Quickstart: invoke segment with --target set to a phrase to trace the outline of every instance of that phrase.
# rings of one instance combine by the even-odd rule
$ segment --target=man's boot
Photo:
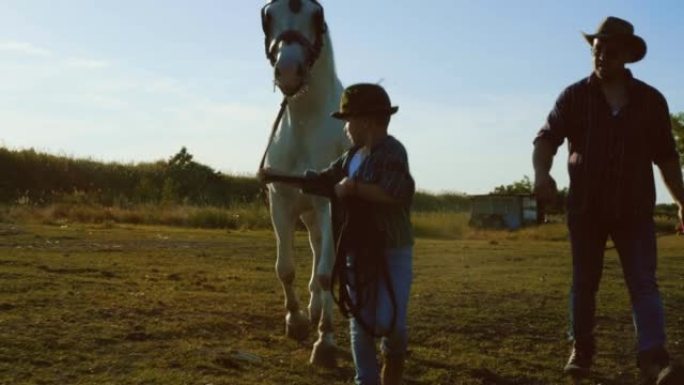
[[[586,344],[582,345],[575,342],[570,356],[567,363],[564,368],[564,373],[575,378],[581,378],[589,376],[591,366],[593,362],[594,351],[593,344]]]
[[[405,364],[405,355],[395,355],[387,356],[386,354],[383,358],[383,364],[381,374],[381,385],[400,385],[402,382],[403,373]]]
[[[637,363],[640,370],[640,385],[677,385],[683,383],[681,368],[675,365],[670,366],[670,360],[667,351],[661,347],[638,353]]]

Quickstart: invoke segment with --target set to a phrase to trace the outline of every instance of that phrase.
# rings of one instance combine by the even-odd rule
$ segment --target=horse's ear
[[[273,2],[269,2],[261,8],[261,15],[262,27],[264,34],[264,41],[265,53],[270,62],[273,63],[274,59],[270,52],[270,42],[271,38],[270,36],[271,30],[270,32],[271,26],[271,15],[267,11],[267,7]]]
[[[324,10],[324,9],[317,1],[313,1],[318,5],[319,9],[315,12],[314,17],[314,24],[316,25],[318,32],[322,34],[327,32],[327,25],[325,21]]]
[[[269,35],[270,33],[271,16],[267,13],[267,8],[270,4],[272,2],[268,3],[262,7],[261,11],[261,15],[262,27],[264,34]]]

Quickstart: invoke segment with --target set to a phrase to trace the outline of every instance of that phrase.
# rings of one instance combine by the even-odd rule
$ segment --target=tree
[[[208,166],[195,162],[192,155],[188,152],[186,148],[182,147],[180,151],[172,157],[168,162],[165,185],[163,194],[165,200],[174,196],[178,202],[197,204],[205,204],[210,201],[209,196],[214,189],[211,188],[220,180],[219,175],[212,169]]]
[[[508,185],[502,185],[495,188],[492,192],[492,194],[533,194],[533,183],[528,176],[524,176],[521,180],[512,183]],[[564,213],[569,190],[566,186],[565,188],[559,189],[556,198],[551,202],[544,204],[543,211],[547,214],[560,214]]]
[[[525,175],[522,179],[511,184],[507,185],[501,185],[495,188],[491,193],[498,194],[531,194],[533,190],[532,182],[529,177]]]

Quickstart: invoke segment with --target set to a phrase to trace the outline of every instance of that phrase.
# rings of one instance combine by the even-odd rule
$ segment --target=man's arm
[[[535,173],[534,193],[539,200],[546,203],[550,203],[555,199],[557,192],[556,183],[550,174],[553,162],[553,158],[555,153],[555,147],[546,140],[540,139],[535,142],[533,154],[533,165]]]
[[[684,222],[682,221],[684,200],[684,188],[682,178],[682,172],[671,123],[669,109],[667,102],[662,94],[657,93],[655,102],[653,108],[654,119],[653,128],[655,139],[655,144],[653,150],[653,161],[659,168],[663,179],[672,197],[679,207],[678,213],[679,215],[679,233],[684,232]]]
[[[535,172],[534,193],[540,203],[551,203],[557,198],[557,188],[556,183],[550,174],[550,172],[557,149],[569,135],[574,107],[572,101],[577,98],[573,96],[577,93],[576,88],[571,86],[565,89],[558,97],[544,124],[538,133],[534,141],[533,161],[533,165]]]
[[[675,158],[668,161],[662,162],[658,164],[663,180],[667,187],[673,199],[679,208],[678,212],[679,218],[680,231],[684,230],[684,223],[683,219],[684,211],[684,181],[681,166],[678,159]]]

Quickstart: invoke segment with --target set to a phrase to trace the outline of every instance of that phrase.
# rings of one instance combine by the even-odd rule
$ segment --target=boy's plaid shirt
[[[408,157],[404,146],[392,136],[388,135],[384,140],[373,147],[361,164],[353,179],[365,183],[375,184],[381,187],[387,194],[401,201],[401,204],[384,204],[378,203],[375,212],[375,221],[386,231],[387,248],[395,248],[413,245],[413,233],[410,218],[410,208],[415,190],[415,184],[409,170]],[[335,161],[326,169],[318,173],[318,177],[324,179],[326,183],[335,184],[348,175],[348,166],[351,159],[360,147],[353,147]]]

